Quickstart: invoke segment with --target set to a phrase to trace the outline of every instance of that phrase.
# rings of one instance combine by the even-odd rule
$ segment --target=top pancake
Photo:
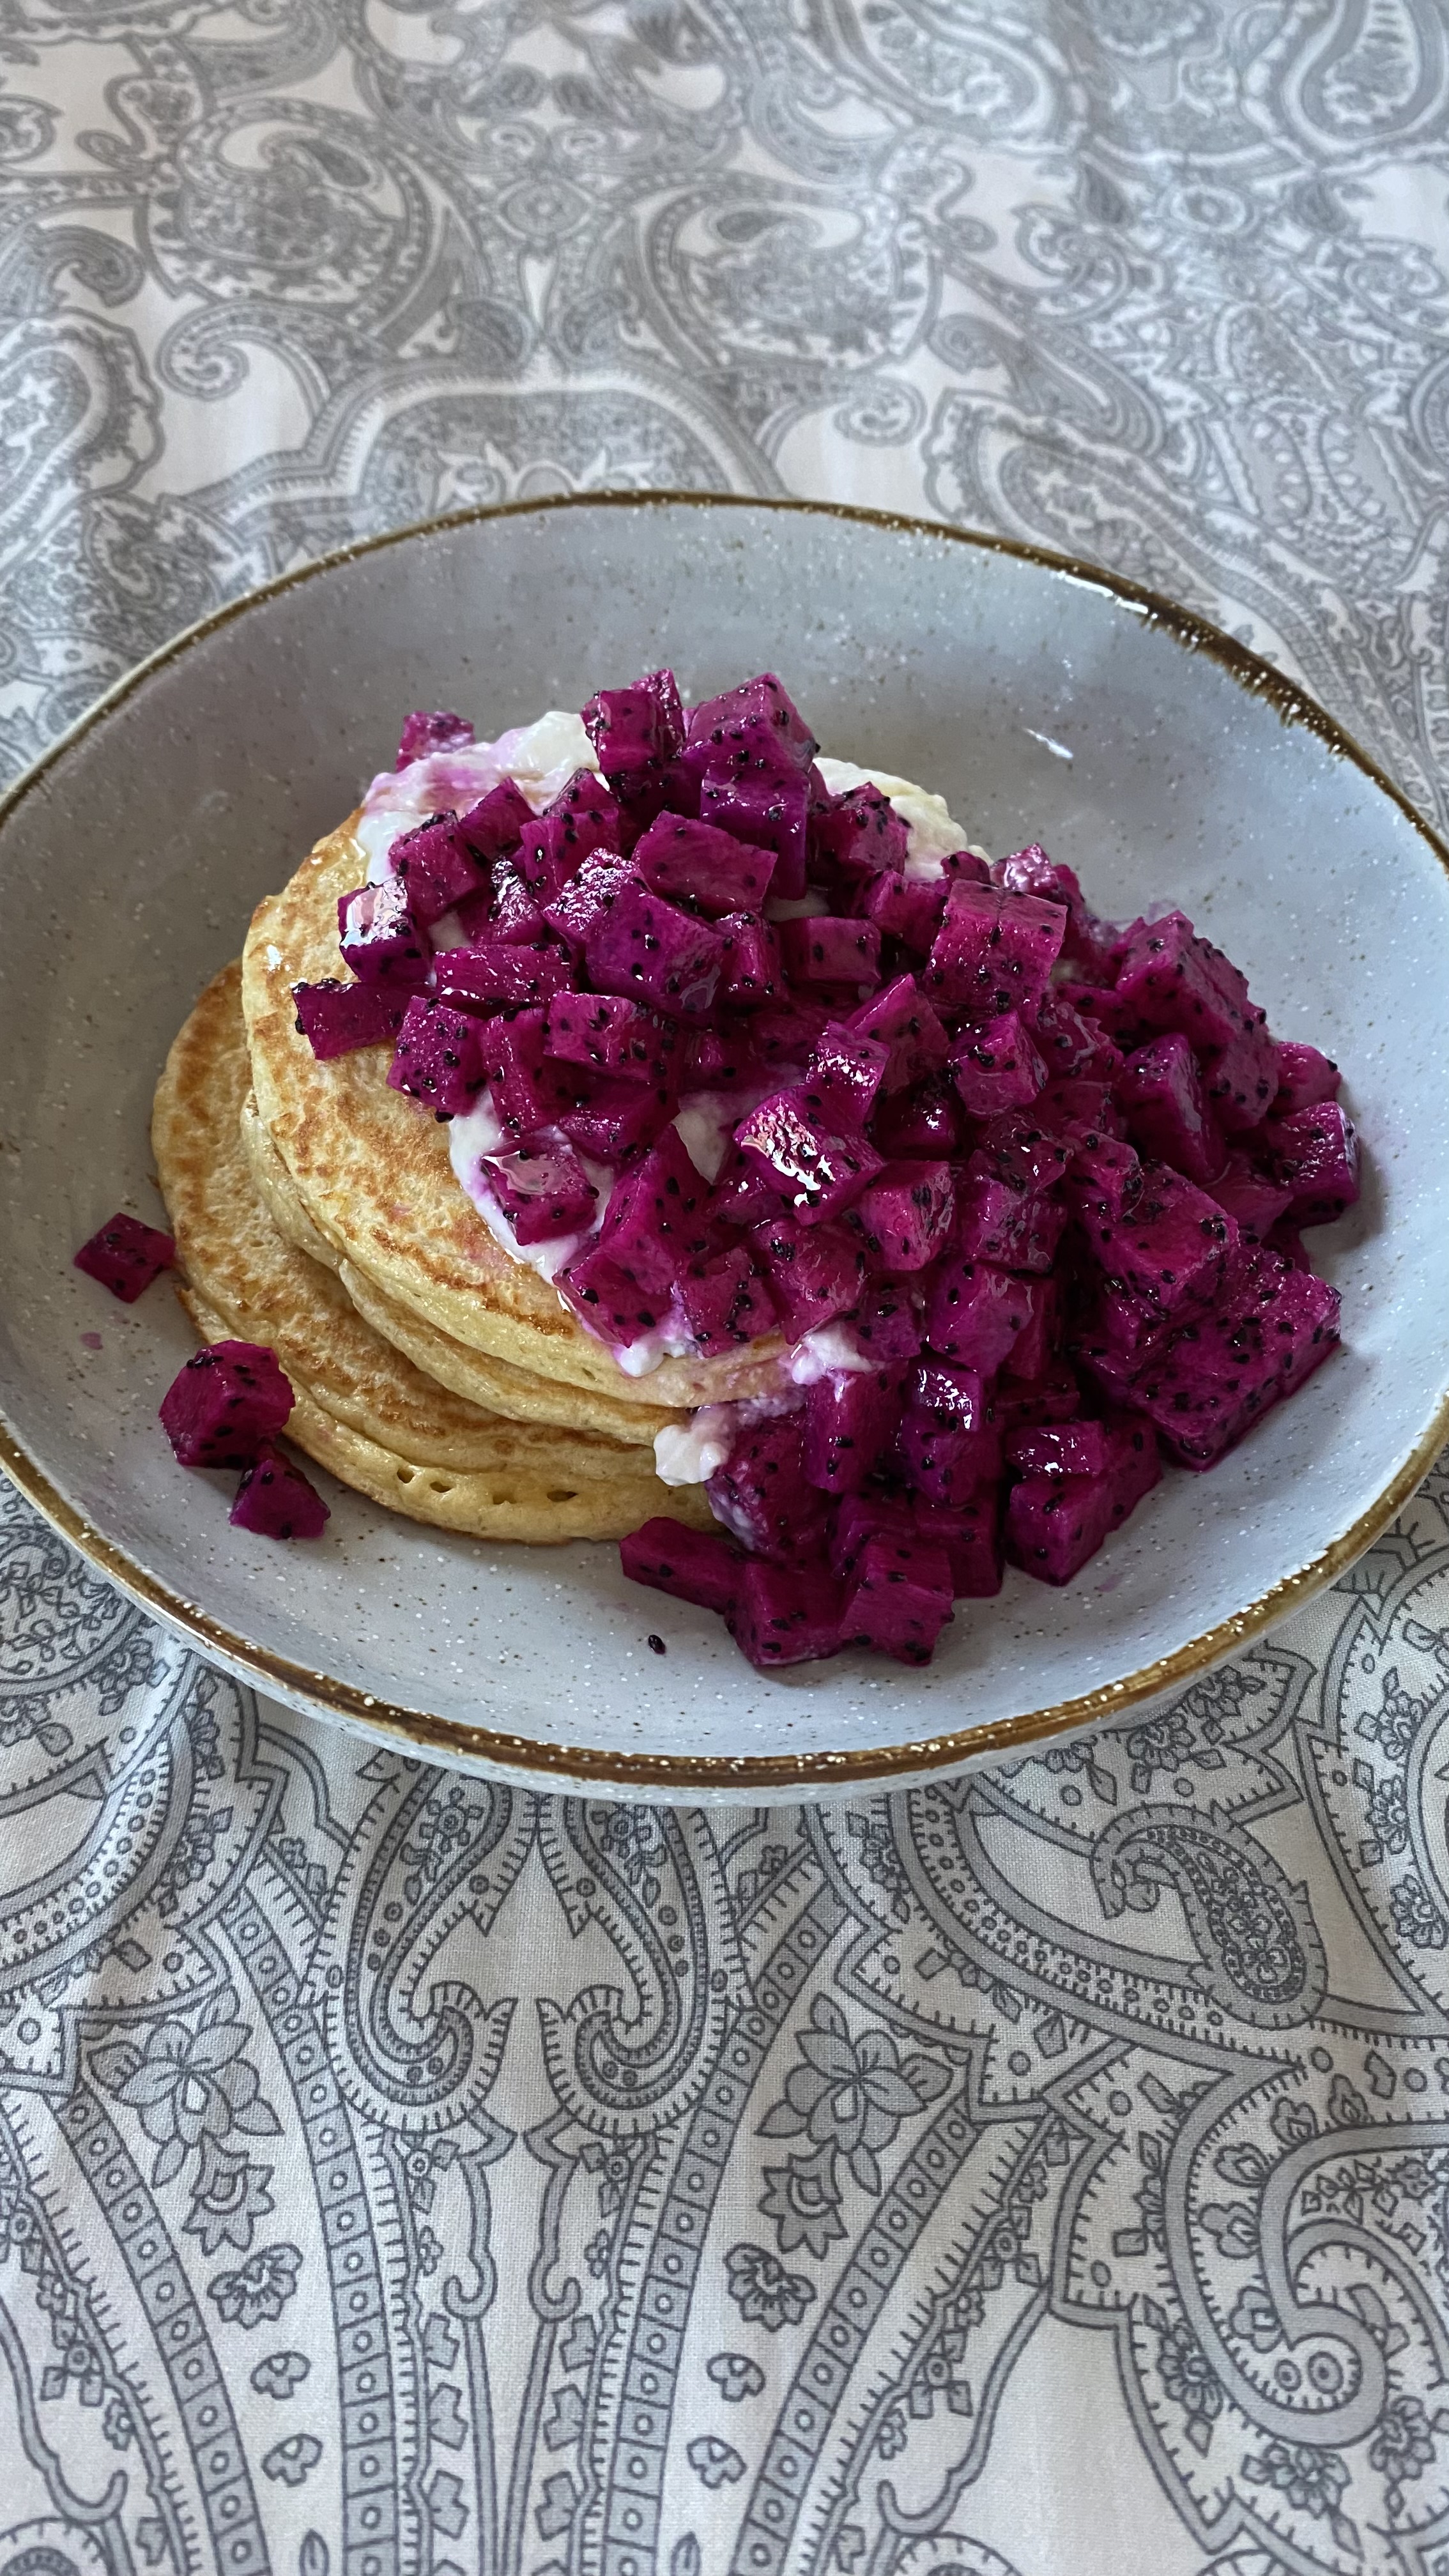
[[[389,1299],[452,1338],[554,1384],[566,1405],[568,1389],[594,1390],[627,1405],[688,1409],[774,1390],[783,1342],[771,1335],[736,1355],[697,1361],[668,1359],[644,1378],[631,1378],[569,1312],[553,1287],[499,1246],[454,1176],[445,1128],[387,1084],[388,1047],[366,1048],[320,1062],[296,1027],[291,986],[338,976],[337,900],[366,879],[366,859],[352,831],[355,817],[315,847],[286,887],[257,906],[243,958],[243,997],[257,1110],[312,1223],[331,1247]]]

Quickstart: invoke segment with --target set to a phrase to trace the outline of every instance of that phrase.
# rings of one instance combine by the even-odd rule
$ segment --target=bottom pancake
[[[650,1453],[574,1428],[511,1420],[466,1400],[428,1376],[358,1315],[337,1276],[284,1238],[256,1192],[239,1122],[251,1080],[235,965],[209,986],[173,1046],[155,1098],[153,1144],[184,1279],[183,1302],[203,1339],[243,1338],[274,1348],[298,1398],[287,1435],[341,1481],[413,1519],[478,1536],[536,1544],[617,1537],[660,1512],[709,1527],[708,1509],[699,1490],[665,1488],[653,1474]]]

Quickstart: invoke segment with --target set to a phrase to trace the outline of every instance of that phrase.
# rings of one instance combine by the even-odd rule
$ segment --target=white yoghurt
[[[577,712],[551,709],[529,726],[513,728],[495,740],[429,754],[400,771],[380,773],[369,785],[354,834],[367,858],[367,882],[379,883],[388,875],[387,855],[393,841],[441,810],[465,811],[507,778],[512,780],[536,814],[550,804],[580,767],[597,773],[598,759]]]
[[[867,1373],[879,1366],[879,1361],[863,1351],[853,1330],[847,1323],[836,1321],[812,1331],[790,1349],[785,1358],[784,1367],[793,1385],[806,1387],[833,1375]]]

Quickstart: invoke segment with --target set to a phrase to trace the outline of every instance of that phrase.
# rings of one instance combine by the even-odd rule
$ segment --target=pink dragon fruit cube
[[[473,1107],[484,1080],[482,1023],[468,1013],[454,1009],[432,996],[414,995],[407,1005],[387,1079],[389,1085],[443,1117],[466,1113]]]
[[[248,1465],[262,1444],[281,1432],[294,1406],[292,1386],[269,1348],[234,1340],[224,1340],[202,1347],[183,1367],[162,1399],[158,1414],[180,1464],[190,1467],[238,1467]]]
[[[273,1444],[265,1441],[243,1471],[228,1519],[233,1526],[278,1540],[319,1537],[330,1517],[330,1509],[302,1471]]]
[[[315,1058],[322,1061],[397,1038],[410,1000],[405,990],[385,985],[326,979],[315,984],[300,983],[292,988],[296,1030],[307,1039]]]
[[[717,1534],[692,1531],[667,1518],[652,1519],[620,1542],[621,1567],[628,1579],[726,1617],[733,1608],[746,1562],[738,1550]]]
[[[133,1304],[161,1272],[176,1265],[175,1238],[123,1212],[116,1213],[73,1255],[73,1265],[111,1291],[122,1303]]]

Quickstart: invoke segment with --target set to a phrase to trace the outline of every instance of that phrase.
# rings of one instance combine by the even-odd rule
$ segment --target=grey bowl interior
[[[1305,1568],[1326,1580],[1418,1466],[1449,1379],[1449,1306],[1441,1287],[1449,1172],[1449,880],[1438,851],[1373,777],[1164,624],[1100,584],[943,533],[828,511],[682,501],[537,508],[416,532],[262,596],[162,659],[41,767],[0,823],[0,1400],[31,1489],[96,1532],[109,1567],[184,1627],[198,1604],[218,1653],[288,1697],[367,1722],[370,1701],[468,1731],[474,1756],[530,1775],[644,1794],[774,1794],[911,1774],[1003,1719],[1090,1702],[1206,1662]],[[1312,1037],[1340,1058],[1371,1158],[1362,1206],[1315,1242],[1345,1301],[1345,1352],[1208,1478],[1174,1474],[1074,1585],[1058,1594],[1013,1573],[999,1602],[962,1607],[933,1668],[913,1674],[857,1656],[761,1682],[711,1619],[623,1584],[611,1549],[499,1550],[433,1535],[328,1486],[334,1520],[318,1547],[285,1549],[229,1532],[225,1482],[176,1470],[155,1424],[155,1404],[191,1339],[164,1287],[124,1310],[69,1267],[73,1248],[119,1204],[158,1219],[146,1133],[152,1086],[169,1041],[206,977],[238,950],[251,907],[352,804],[413,704],[459,706],[487,733],[666,660],[695,698],[763,666],[779,669],[831,752],[887,766],[942,789],[969,830],[997,852],[1036,838],[1077,867],[1100,907],[1119,916],[1176,898],[1246,966],[1279,1034]]]

